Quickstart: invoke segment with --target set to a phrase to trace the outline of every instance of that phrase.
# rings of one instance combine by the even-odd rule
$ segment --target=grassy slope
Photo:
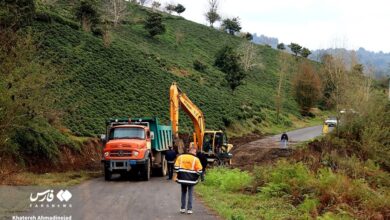
[[[261,59],[263,68],[256,68],[250,72],[246,80],[246,84],[238,89],[233,95],[224,82],[224,74],[213,66],[214,57],[217,51],[225,45],[239,46],[244,40],[205,26],[184,19],[180,17],[165,15],[164,20],[168,30],[165,34],[154,39],[148,38],[141,21],[145,16],[145,9],[133,8],[131,18],[128,23],[117,28],[112,31],[112,43],[108,48],[104,47],[101,38],[56,22],[50,23],[36,22],[33,27],[41,34],[45,57],[53,59],[60,67],[68,79],[56,88],[56,92],[61,95],[58,106],[66,114],[65,125],[77,135],[88,136],[102,132],[104,119],[113,116],[158,116],[168,123],[169,89],[170,84],[175,81],[204,112],[208,128],[223,129],[228,125],[237,123],[243,125],[231,130],[231,133],[242,132],[237,130],[261,128],[261,124],[253,123],[255,117],[259,118],[263,125],[273,126],[275,117],[273,99],[277,85],[278,57],[278,52],[270,48],[256,45],[256,52]],[[283,104],[285,113],[294,115],[298,115],[297,106],[293,98],[287,98]],[[193,69],[193,62],[196,58],[207,64],[208,68],[204,74]],[[188,119],[182,114],[183,121],[182,130],[190,130],[192,126]],[[287,126],[291,125],[289,118],[284,114],[283,121]],[[181,41],[177,42],[176,35],[183,36]],[[285,94],[289,94],[289,84],[287,83]]]

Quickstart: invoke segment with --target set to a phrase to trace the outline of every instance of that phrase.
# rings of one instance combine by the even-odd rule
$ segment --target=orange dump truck
[[[102,135],[101,138],[104,145],[102,158],[105,180],[111,180],[112,174],[117,173],[124,175],[135,175],[140,177],[144,180],[149,180],[152,172],[162,176],[167,175],[167,162],[165,159],[165,153],[172,144],[172,127],[169,125],[160,125],[157,118],[114,118],[106,121],[106,134]]]

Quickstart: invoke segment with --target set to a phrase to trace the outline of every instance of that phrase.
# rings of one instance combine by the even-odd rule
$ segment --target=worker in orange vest
[[[323,135],[326,135],[329,131],[329,127],[327,123],[324,123],[322,130]]]
[[[187,210],[187,214],[192,214],[193,188],[198,183],[199,177],[202,172],[202,166],[199,159],[195,156],[196,154],[196,148],[190,148],[189,153],[181,154],[176,160],[174,168],[177,175],[175,179],[181,186],[181,204],[180,213],[185,213],[186,209],[186,197],[188,192]]]

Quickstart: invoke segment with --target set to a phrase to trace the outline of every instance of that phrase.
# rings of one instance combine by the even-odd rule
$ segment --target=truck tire
[[[168,171],[168,164],[164,154],[161,154],[161,166],[162,167],[158,168],[157,172],[158,170],[158,175],[163,177],[167,175]]]
[[[150,158],[148,158],[145,163],[141,169],[141,179],[145,181],[149,181],[150,180],[151,172],[151,166],[150,162],[151,164]]]
[[[104,175],[105,181],[110,181],[112,176],[112,173],[106,165],[104,167]]]

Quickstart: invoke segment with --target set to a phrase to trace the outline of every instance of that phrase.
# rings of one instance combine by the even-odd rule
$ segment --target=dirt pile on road
[[[260,140],[244,143],[246,144],[236,145],[232,150],[233,158],[232,163],[233,167],[236,167],[241,169],[250,170],[256,165],[271,163],[277,159],[277,158],[290,156],[292,153],[292,149],[283,149],[279,148],[279,142],[278,142],[271,138],[265,138]]]

